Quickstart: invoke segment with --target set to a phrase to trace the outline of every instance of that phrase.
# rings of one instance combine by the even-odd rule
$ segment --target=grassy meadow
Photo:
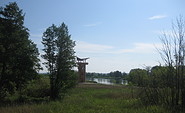
[[[52,101],[36,104],[37,103],[18,105],[10,105],[5,107],[0,107],[0,113],[167,113],[170,111],[168,111],[164,108],[157,106],[146,106],[142,105],[138,98],[139,90],[138,88],[132,88],[128,86],[112,85],[106,85],[90,83],[86,83],[88,84],[80,84],[78,85],[74,88],[69,91],[61,101]]]

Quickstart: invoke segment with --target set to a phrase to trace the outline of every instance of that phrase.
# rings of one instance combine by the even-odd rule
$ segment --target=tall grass
[[[0,113],[168,113],[169,111],[159,106],[143,106],[140,102],[137,96],[137,94],[139,91],[139,89],[135,88],[133,92],[130,87],[122,86],[114,86],[95,84],[80,84],[75,88],[69,91],[66,95],[64,99],[60,101],[54,101],[46,103],[35,104],[17,105],[4,107],[0,108]]]

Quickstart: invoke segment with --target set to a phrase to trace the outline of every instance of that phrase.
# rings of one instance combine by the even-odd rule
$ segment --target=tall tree
[[[38,56],[39,54],[35,44],[30,40],[29,39],[29,35],[28,30],[24,25],[24,15],[22,11],[15,2],[13,2],[3,8],[2,6],[0,9],[0,86],[1,96],[3,96],[3,92],[6,92],[13,93],[14,90],[20,90],[20,92],[22,88],[27,82],[35,77],[37,73],[37,70],[40,68]]]
[[[43,39],[42,43],[43,43],[45,48],[43,49],[45,53],[43,56],[44,60],[45,58],[47,62],[45,63],[50,73],[50,77],[51,95],[51,99],[56,99],[60,97],[60,93],[61,91],[65,92],[65,90],[71,86],[71,82],[70,79],[72,79],[74,75],[74,71],[72,71],[72,69],[75,65],[75,55],[74,49],[75,43],[72,39],[71,41],[71,37],[68,33],[68,29],[67,26],[63,23],[62,22],[61,26],[57,27],[54,25],[53,25],[46,30],[43,35]]]
[[[55,98],[55,97],[54,93],[53,93],[55,89],[53,88],[55,87],[54,84],[55,81],[54,81],[56,77],[56,56],[57,50],[56,52],[57,48],[56,46],[57,34],[57,27],[53,24],[51,27],[47,28],[45,32],[43,33],[42,44],[43,44],[45,48],[42,50],[46,53],[43,55],[42,56],[47,62],[44,63],[46,66],[49,72],[50,80],[50,89],[51,95],[50,93],[51,98]]]
[[[75,65],[75,55],[74,49],[75,43],[72,39],[71,41],[71,37],[68,33],[68,29],[67,27],[63,22],[58,28],[58,33],[57,46],[58,50],[57,57],[57,65],[56,63],[57,68],[56,85],[57,91],[60,91],[61,89],[65,90],[68,86],[68,82],[69,78],[72,74],[72,69]],[[56,92],[57,96],[59,95],[59,92]]]

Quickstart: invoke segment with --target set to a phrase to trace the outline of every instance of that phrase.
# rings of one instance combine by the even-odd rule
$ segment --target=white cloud
[[[101,22],[98,22],[89,24],[82,25],[85,27],[93,27],[97,26],[101,24]]]
[[[96,53],[105,53],[114,48],[111,46],[97,44],[93,44],[85,42],[79,41],[77,41],[76,44],[75,50],[77,50],[79,52]]]
[[[166,15],[157,15],[150,17],[147,19],[152,20],[165,18],[168,16]]]
[[[126,49],[118,50],[117,53],[154,53],[156,50],[156,48],[161,48],[161,44],[157,44],[145,43],[134,43],[133,46],[134,47],[130,49]]]
[[[101,53],[106,54],[104,53],[109,54],[116,54],[131,53],[142,53],[140,54],[147,53],[152,53],[156,52],[156,48],[161,48],[161,44],[144,43],[134,43],[132,48],[128,49],[118,49],[115,47],[107,45],[93,44],[85,42],[79,41],[77,41],[75,49],[77,52],[90,53]]]

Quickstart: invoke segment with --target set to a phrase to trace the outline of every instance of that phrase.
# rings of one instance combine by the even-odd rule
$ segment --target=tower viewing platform
[[[79,82],[85,82],[86,74],[86,65],[87,65],[89,64],[85,61],[90,58],[81,58],[77,57],[78,70],[79,76]]]

